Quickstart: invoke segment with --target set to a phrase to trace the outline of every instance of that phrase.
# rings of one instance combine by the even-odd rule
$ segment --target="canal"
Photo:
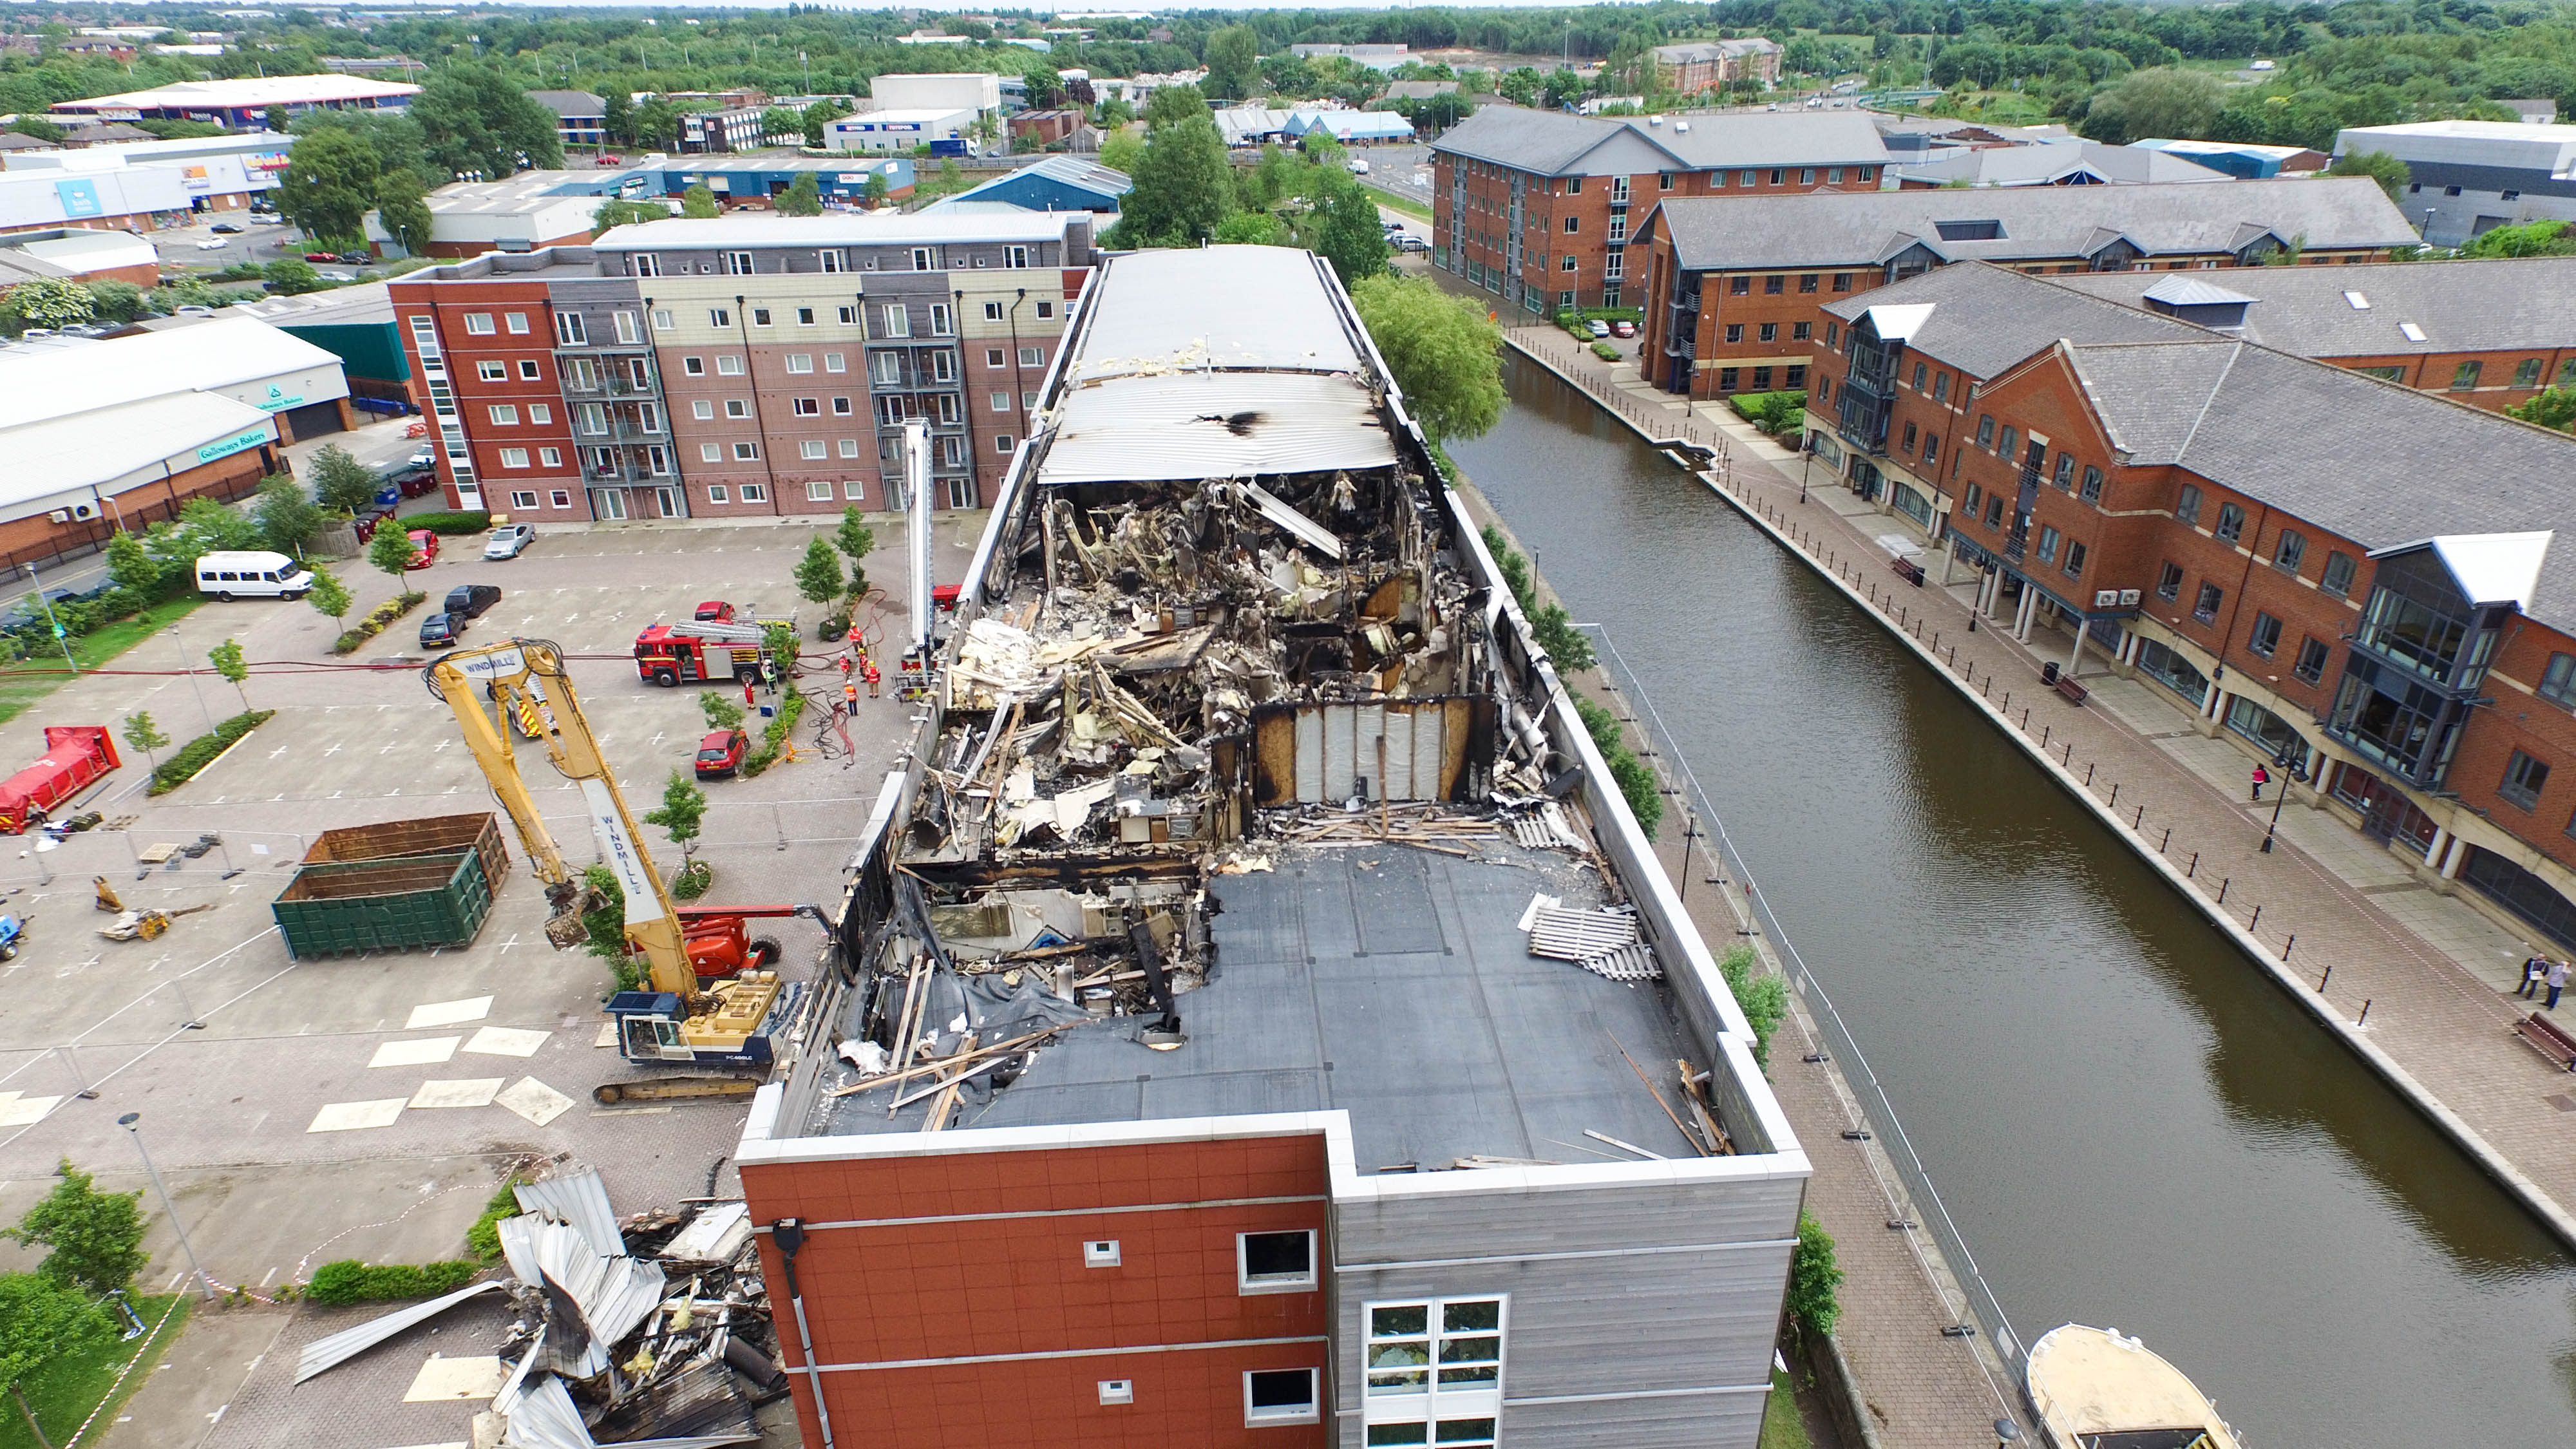
[[[1848,601],[1570,387],[1513,354],[1505,364],[1512,405],[1494,432],[1449,451],[1520,536],[1577,620],[1601,622],[1659,708],[1786,928],[1869,1054],[1973,1252],[2025,1340],[2069,1319],[2135,1333],[2194,1377],[2254,1449],[2576,1445],[2576,1260],[1946,687]]]

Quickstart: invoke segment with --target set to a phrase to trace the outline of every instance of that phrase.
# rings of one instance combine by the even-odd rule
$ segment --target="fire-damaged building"
[[[775,1081],[759,1089],[737,1155],[807,1445],[1491,1445],[1752,1446],[1758,1438],[1808,1160],[1752,1058],[1753,1034],[1601,759],[1327,263],[1296,249],[1222,246],[1112,257],[1086,286],[926,682],[918,735],[862,832],[825,971]]]

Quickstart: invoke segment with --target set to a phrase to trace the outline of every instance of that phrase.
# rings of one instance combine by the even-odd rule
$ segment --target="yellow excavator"
[[[479,767],[510,817],[554,908],[545,933],[558,950],[586,940],[583,913],[604,903],[560,854],[521,775],[509,725],[532,719],[551,763],[581,793],[599,854],[622,888],[625,944],[646,961],[649,989],[617,992],[608,1002],[621,1057],[634,1064],[720,1069],[603,1085],[595,1094],[600,1100],[748,1095],[774,1061],[773,1032],[791,1018],[800,988],[782,986],[774,970],[775,944],[760,941],[750,953],[707,948],[708,925],[728,923],[738,939],[743,915],[803,914],[804,908],[756,908],[733,912],[681,912],[666,891],[583,713],[558,647],[547,640],[519,640],[455,651],[428,664],[422,675],[432,695],[451,708]]]

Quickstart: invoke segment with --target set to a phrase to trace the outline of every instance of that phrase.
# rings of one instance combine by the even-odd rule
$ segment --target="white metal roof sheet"
[[[1070,376],[1083,383],[1121,375],[1195,369],[1250,369],[1286,372],[1358,372],[1363,367],[1354,340],[1339,322],[1339,309],[1328,304],[1320,259],[1302,249],[1256,246],[1213,246],[1199,249],[1142,252],[1111,258],[1094,283],[1093,320],[1085,331]]]
[[[425,1322],[478,1295],[504,1286],[501,1280],[490,1279],[425,1302],[414,1304],[373,1320],[311,1342],[302,1349],[294,1381],[299,1384],[420,1323]]]
[[[1120,481],[1169,481],[1388,466],[1396,460],[1395,445],[1367,385],[1357,377],[1287,373],[1190,372],[1116,379],[1072,392],[1037,478],[1041,485]]]
[[[203,461],[242,450],[224,446],[257,430],[270,440],[277,436],[269,413],[219,394],[186,392],[138,400],[0,430],[0,513],[71,491],[112,484],[130,474],[159,465],[198,449],[214,449]],[[6,384],[0,381],[0,406],[5,406]],[[81,349],[72,354],[47,353],[51,359],[93,350]]]
[[[593,1250],[603,1256],[624,1256],[626,1249],[598,1170],[585,1169],[538,1182],[515,1184],[514,1193],[521,1210],[575,1227]]]
[[[1008,215],[957,215],[941,213],[890,215],[831,213],[815,218],[737,215],[714,219],[675,218],[612,228],[592,242],[594,251],[649,251],[712,247],[839,246],[913,242],[1038,241],[1060,238],[1073,220],[1089,220],[1089,213],[1051,213],[1023,211]],[[843,170],[867,170],[866,158],[854,158]]]
[[[228,315],[208,325],[104,341],[88,346],[21,355],[0,354],[0,430],[82,413],[125,402],[183,392],[204,391],[319,368],[340,368],[337,355],[252,317]]]

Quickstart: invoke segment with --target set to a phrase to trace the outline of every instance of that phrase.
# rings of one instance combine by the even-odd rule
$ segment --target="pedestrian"
[[[743,679],[744,704],[746,708],[753,707],[756,703],[755,688],[753,679],[747,675]]]
[[[2537,997],[2539,987],[2545,975],[2549,963],[2542,956],[2534,955],[2526,960],[2523,967],[2522,981],[2515,995],[2525,999],[2533,999]]]
[[[857,704],[857,684],[850,682],[845,682],[842,693],[842,704],[844,713],[854,717]]]
[[[774,658],[764,657],[761,668],[763,685],[775,698],[777,691],[778,668]]]
[[[870,698],[880,698],[880,670],[872,658],[864,662],[864,676]]]
[[[2548,989],[2548,994],[2544,1006],[2553,1012],[2558,1002],[2569,973],[2569,962],[2564,958],[2551,963],[2545,979]]]
[[[2266,767],[2258,762],[2253,768],[2251,777],[2252,783],[2252,801],[2259,803],[2264,788],[2270,781],[2270,775]]]

